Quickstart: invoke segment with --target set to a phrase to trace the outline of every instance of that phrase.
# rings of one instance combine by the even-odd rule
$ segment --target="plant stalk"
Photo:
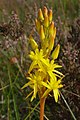
[[[40,98],[40,120],[44,120],[44,110],[45,102],[45,98]]]

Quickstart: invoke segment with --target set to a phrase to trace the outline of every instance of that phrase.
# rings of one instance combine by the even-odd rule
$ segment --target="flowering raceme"
[[[39,95],[40,99],[44,97],[45,98],[49,95],[52,90],[53,92],[54,98],[56,102],[58,101],[58,97],[60,96],[59,92],[59,88],[61,88],[64,86],[61,83],[64,76],[62,73],[57,70],[57,68],[59,68],[63,67],[54,62],[58,57],[60,49],[60,45],[58,44],[54,50],[53,52],[52,52],[54,45],[56,33],[56,29],[52,20],[52,10],[48,10],[45,6],[43,10],[43,12],[40,8],[38,13],[38,17],[35,21],[36,29],[40,37],[40,41],[41,45],[39,46],[30,34],[30,42],[32,49],[30,52],[29,56],[32,61],[28,71],[28,75],[29,74],[27,78],[29,81],[29,82],[25,84],[22,88],[22,89],[28,86],[32,89],[33,93],[31,100],[31,101],[35,98],[36,98],[37,93]]]

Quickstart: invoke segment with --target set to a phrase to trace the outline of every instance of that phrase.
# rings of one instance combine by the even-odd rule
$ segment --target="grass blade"
[[[14,93],[13,86],[10,73],[9,66],[8,68],[8,73],[10,84],[12,94],[13,98],[14,109],[16,117],[16,120],[20,120],[18,110],[17,108],[16,101]]]
[[[37,104],[27,116],[24,120],[27,120],[30,116],[40,103],[40,100]]]
[[[73,113],[66,100],[60,91],[60,94],[65,103],[71,114],[74,120],[77,120]]]

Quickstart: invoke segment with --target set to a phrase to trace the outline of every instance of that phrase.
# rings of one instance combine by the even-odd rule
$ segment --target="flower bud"
[[[44,20],[43,14],[41,9],[39,9],[38,16],[40,20]]]
[[[48,14],[49,18],[49,22],[51,23],[52,21],[52,10],[49,10],[49,16]]]
[[[48,16],[45,16],[44,21],[44,26],[47,27],[49,26],[49,23]]]
[[[53,30],[54,40],[56,36],[56,26]]]
[[[49,45],[48,49],[51,51],[53,49],[54,45],[54,36],[51,36],[50,39]]]
[[[29,38],[32,49],[34,50],[38,48],[38,46],[36,42],[31,35]]]
[[[60,45],[58,44],[54,51],[53,51],[51,56],[54,60],[58,58],[59,53],[60,49]]]
[[[43,30],[43,25],[41,25],[40,30],[40,36],[41,40],[44,40],[45,39],[44,28]]]
[[[52,37],[53,35],[54,31],[53,33],[54,26],[54,22],[51,22],[49,29],[49,33]]]
[[[40,23],[36,18],[35,22],[36,28],[39,33],[40,27]]]
[[[44,6],[43,11],[44,17],[48,16],[48,11],[46,7],[47,6]]]

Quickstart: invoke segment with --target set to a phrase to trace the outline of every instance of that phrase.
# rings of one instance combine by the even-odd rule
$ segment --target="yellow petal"
[[[37,89],[37,83],[34,83],[34,96],[36,99],[36,94],[38,90]]]
[[[43,83],[41,84],[49,89],[51,89],[49,85],[45,82],[41,82]]]
[[[35,61],[33,61],[29,68],[28,73],[29,73],[34,69],[37,64],[37,63],[36,59]]]
[[[43,97],[47,97],[47,96],[50,92],[52,90],[48,89],[44,92],[44,93],[42,97],[43,99]]]
[[[61,65],[53,64],[53,69],[57,68],[61,68],[62,66]]]
[[[35,97],[34,98],[34,93],[31,98],[31,103]]]
[[[56,70],[54,70],[52,71],[62,76],[64,76],[62,73]]]
[[[58,102],[58,98],[60,94],[59,95],[59,91],[60,90],[56,89],[54,90],[53,90],[55,102]]]
[[[33,83],[30,81],[24,85],[21,89],[25,89],[23,88],[27,87]]]
[[[54,76],[56,75],[51,72],[53,71],[48,71],[48,73],[51,79],[53,79],[55,82],[57,80],[56,76]]]
[[[31,92],[27,95],[25,99],[29,99],[27,98],[30,97],[32,95],[33,91]]]
[[[42,62],[38,61],[38,64],[40,68],[39,70],[44,72],[45,74],[45,69],[43,65],[42,66]]]

